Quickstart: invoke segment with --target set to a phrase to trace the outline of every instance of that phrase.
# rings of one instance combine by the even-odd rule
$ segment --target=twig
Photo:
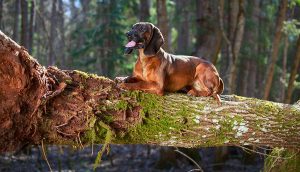
[[[73,115],[67,120],[68,121],[64,123],[59,125],[55,126],[57,128],[67,125],[71,119],[77,115],[77,114]]]
[[[184,153],[182,152],[177,148],[175,149],[177,150],[173,150],[176,152],[182,155],[187,158],[192,162],[199,168],[197,169],[193,169],[188,172],[191,172],[197,170],[203,172],[205,172],[203,170],[197,162],[196,162],[190,157]]]
[[[49,162],[46,155],[44,148],[43,139],[41,141],[41,146],[44,160],[45,160],[48,166],[50,171],[52,172],[53,171]]]
[[[291,156],[286,158],[278,156],[275,156],[269,155],[265,153],[263,153],[256,151],[253,150],[245,147],[244,146],[236,145],[235,146],[242,148],[244,150],[245,150],[255,153],[265,156],[271,157],[274,158],[289,159],[296,155],[296,153],[292,155]]]
[[[81,141],[80,137],[80,133],[78,133],[78,136],[77,134],[79,142],[82,149],[84,148],[84,147]]]
[[[65,133],[57,129],[57,132],[63,134],[63,135],[72,136],[73,136],[77,134],[73,134]]]

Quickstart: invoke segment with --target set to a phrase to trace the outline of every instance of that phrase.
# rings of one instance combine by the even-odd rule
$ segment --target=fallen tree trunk
[[[14,151],[21,148],[26,144],[38,144],[42,142],[48,144],[69,144],[76,145],[108,142],[120,144],[152,144],[168,146],[189,147],[196,147],[230,145],[266,145],[272,147],[300,148],[300,104],[290,105],[277,103],[232,95],[222,96],[223,105],[219,106],[212,98],[201,98],[193,97],[182,94],[169,94],[162,97],[137,91],[132,92],[121,90],[114,81],[107,78],[78,71],[67,71],[52,67],[45,68],[29,55],[26,50],[18,45],[1,32],[0,34],[0,152]]]

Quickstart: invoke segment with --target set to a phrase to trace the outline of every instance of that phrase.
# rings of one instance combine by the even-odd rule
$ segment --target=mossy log
[[[15,151],[28,144],[53,144],[84,145],[102,143],[109,141],[118,144],[151,144],[167,146],[190,147],[196,147],[230,145],[264,145],[272,147],[280,147],[300,149],[300,104],[289,105],[232,95],[222,96],[222,105],[220,106],[211,98],[192,97],[184,94],[168,94],[164,96],[158,96],[137,91],[130,92],[120,89],[114,80],[78,71],[61,70],[55,67],[45,68],[29,55],[27,51],[21,47],[1,32],[0,34],[0,152]]]

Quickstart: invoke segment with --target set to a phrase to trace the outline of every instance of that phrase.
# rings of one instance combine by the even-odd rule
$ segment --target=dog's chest
[[[145,57],[141,56],[140,61],[141,61],[142,69],[142,74],[143,78],[147,79],[148,78],[148,74],[152,71],[150,70],[153,70],[153,66],[151,69],[152,62],[147,59],[147,57]]]
[[[161,68],[161,64],[160,60],[154,57],[140,57],[141,67],[141,73],[142,75],[145,80],[155,80],[156,76],[159,75],[160,71],[159,69]]]

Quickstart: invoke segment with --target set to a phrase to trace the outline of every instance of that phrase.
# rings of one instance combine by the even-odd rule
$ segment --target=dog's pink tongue
[[[136,43],[135,41],[131,41],[129,42],[124,46],[127,47],[133,47],[137,44]]]

